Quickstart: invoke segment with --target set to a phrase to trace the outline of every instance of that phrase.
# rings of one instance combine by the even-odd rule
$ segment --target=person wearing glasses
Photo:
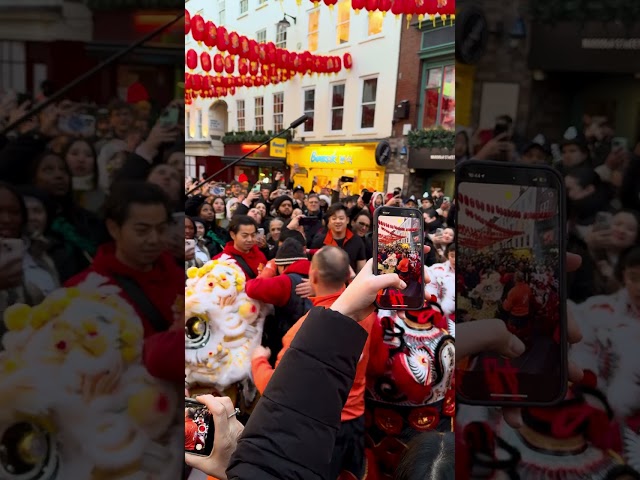
[[[368,259],[373,257],[373,249],[372,224],[372,218],[366,209],[358,211],[352,218],[351,223],[351,230],[356,234],[361,237],[365,245],[366,258]]]

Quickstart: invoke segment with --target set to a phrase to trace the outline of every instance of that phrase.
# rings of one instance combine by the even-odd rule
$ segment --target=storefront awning
[[[250,157],[243,160],[238,163],[239,166],[256,167],[280,167],[284,165],[286,159],[280,159],[272,157]],[[223,156],[221,159],[223,163],[227,164],[232,162],[236,160],[241,157],[233,156]]]
[[[409,156],[408,165],[409,168],[418,169],[441,170],[453,170],[455,167],[455,157],[451,155],[417,155],[412,151]]]
[[[529,65],[531,69],[553,72],[637,73],[640,62],[640,26],[636,24],[629,26],[617,23],[589,22],[582,24],[578,22],[559,22],[555,24],[538,23],[532,25],[531,33],[532,37],[529,58]]]

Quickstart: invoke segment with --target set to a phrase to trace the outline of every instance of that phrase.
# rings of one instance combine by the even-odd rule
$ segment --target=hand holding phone
[[[374,267],[374,275],[397,274],[406,285],[404,289],[388,288],[379,292],[376,299],[376,304],[380,309],[389,310],[417,310],[422,308],[424,304],[424,249],[422,241],[424,237],[422,214],[418,209],[385,206],[375,211],[373,221],[374,229],[373,233]]]
[[[457,238],[456,263],[462,270],[482,263],[485,272],[478,285],[466,292],[456,289],[456,309],[468,311],[471,317],[480,321],[497,318],[525,345],[525,352],[516,358],[505,358],[501,355],[487,352],[472,356],[458,366],[456,388],[460,402],[478,405],[513,406],[539,406],[555,404],[564,398],[568,380],[566,299],[564,258],[565,230],[564,182],[561,176],[550,167],[492,162],[466,161],[457,166],[456,198],[460,205],[457,215],[457,224],[461,231]],[[494,215],[502,218],[489,220],[482,212],[488,210],[504,213]]]
[[[236,450],[237,442],[244,428],[237,418],[237,410],[229,397],[215,397],[211,395],[197,396],[198,401],[189,398],[185,398],[185,464],[215,478],[226,478],[225,472],[229,464],[231,456]],[[193,430],[193,426],[187,418],[186,408],[198,409],[199,419],[204,416],[206,411],[209,415],[206,431],[205,447],[198,450],[190,435]],[[197,428],[201,430],[202,420],[200,424],[196,424]]]

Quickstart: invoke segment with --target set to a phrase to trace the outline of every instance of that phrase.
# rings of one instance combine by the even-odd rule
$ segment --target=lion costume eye
[[[207,320],[197,316],[195,316],[188,319],[185,324],[185,348],[190,349],[196,349],[200,348],[208,342],[211,334],[208,322]]]
[[[59,465],[59,457],[56,444],[49,433],[35,423],[25,421],[15,423],[0,430],[0,478],[11,480],[54,480],[57,476]]]

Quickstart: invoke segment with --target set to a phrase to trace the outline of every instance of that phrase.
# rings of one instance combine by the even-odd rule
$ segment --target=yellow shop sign
[[[285,139],[277,138],[270,141],[270,156],[278,158],[286,158],[287,144],[287,140]]]

